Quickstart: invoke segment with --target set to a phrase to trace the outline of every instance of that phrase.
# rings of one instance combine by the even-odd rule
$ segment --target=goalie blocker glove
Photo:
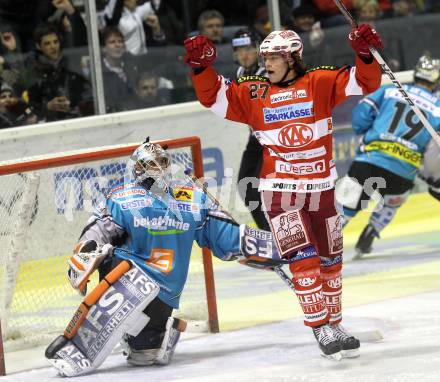
[[[113,252],[113,246],[109,244],[99,245],[95,240],[87,240],[77,244],[74,250],[74,254],[68,261],[68,278],[73,288],[78,290],[81,295],[85,295],[87,291],[87,283],[91,274],[97,269],[105,257]]]
[[[239,263],[255,268],[264,269],[270,269],[290,263],[289,260],[281,258],[274,242],[273,241],[273,236],[271,232],[255,228],[250,227],[244,224],[240,225],[240,247],[241,255],[238,259]]]

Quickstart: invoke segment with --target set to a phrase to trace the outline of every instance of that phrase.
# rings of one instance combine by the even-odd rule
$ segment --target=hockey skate
[[[365,254],[371,253],[372,249],[372,244],[375,237],[379,237],[379,235],[375,229],[369,224],[364,228],[355,246],[355,251],[356,253],[352,260],[356,260],[359,259]]]
[[[338,361],[342,360],[342,356],[341,349],[342,351],[342,346],[339,340],[335,336],[333,331],[329,324],[325,324],[320,326],[312,328],[315,337],[321,350],[323,357]]]
[[[350,334],[339,324],[333,324],[335,325],[330,325],[333,331],[334,336],[340,343],[342,347],[341,353],[343,358],[354,358],[359,356],[360,341],[356,338]]]

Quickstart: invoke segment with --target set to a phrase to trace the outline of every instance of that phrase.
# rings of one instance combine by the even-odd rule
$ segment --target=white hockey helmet
[[[260,46],[260,54],[264,56],[266,54],[274,53],[278,53],[284,56],[287,60],[291,59],[293,53],[297,53],[301,58],[302,56],[303,46],[301,38],[298,34],[291,30],[283,30],[281,31],[274,31],[269,34],[263,41]]]
[[[128,167],[130,172],[136,183],[146,186],[149,189],[153,184],[160,189],[164,189],[168,186],[171,179],[171,158],[169,153],[159,145],[150,142],[148,137],[145,142],[136,149],[131,156]]]
[[[427,53],[420,57],[418,61],[414,70],[414,80],[419,79],[433,84],[437,84],[440,80],[440,59],[436,59],[431,57],[429,53]]]

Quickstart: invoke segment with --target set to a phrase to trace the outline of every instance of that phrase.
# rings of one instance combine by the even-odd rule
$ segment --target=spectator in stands
[[[106,26],[117,26],[124,37],[125,44],[127,51],[134,55],[141,55],[147,53],[147,46],[162,46],[166,44],[166,36],[160,24],[158,16],[155,13],[150,1],[138,6],[138,0],[110,0],[104,11],[104,21]],[[151,31],[151,36],[148,40],[144,28],[144,23]]]
[[[67,67],[67,61],[63,55],[60,42],[60,37],[56,29],[47,25],[41,25],[35,32],[35,37],[36,49],[29,56],[26,60],[26,79],[29,84],[27,94],[29,100],[29,104],[38,116],[40,120],[49,121],[54,121],[93,114],[92,90],[88,81],[80,75],[71,71]]]
[[[130,109],[139,109],[165,105],[169,104],[171,101],[170,93],[170,89],[161,88],[161,79],[153,72],[143,72],[139,77],[136,83],[135,94],[130,105]]]
[[[324,31],[322,30],[320,21],[318,21],[317,16],[317,10],[313,3],[309,2],[304,2],[297,7],[292,10],[291,14],[290,23],[286,25],[286,29],[294,30],[298,33],[307,33],[310,44],[312,48],[316,48],[323,43],[325,36]]]
[[[392,3],[393,17],[402,17],[409,16],[414,14],[416,10],[416,6],[414,1],[410,0],[392,0]]]
[[[51,24],[57,28],[62,36],[63,44],[63,48],[87,46],[87,29],[79,11],[75,8],[70,0],[52,0],[52,3],[56,10],[48,19],[48,23]]]
[[[366,23],[373,25],[375,20],[379,19],[381,14],[380,13],[380,9],[377,0],[354,0],[354,8],[356,13],[358,17],[359,22]]]
[[[138,75],[138,64],[135,56],[126,51],[123,34],[116,26],[107,26],[101,33],[103,48],[103,77],[106,108],[108,112],[114,112],[128,110],[130,107],[129,103],[135,93],[135,81]]]
[[[206,10],[199,15],[198,22],[198,28],[200,33],[206,36],[214,42],[214,43],[219,44],[228,43],[228,40],[224,36],[224,17],[219,11],[215,10]]]
[[[259,34],[261,41],[272,31],[272,26],[269,19],[269,15],[267,5],[262,5],[256,8],[254,17],[251,29]]]
[[[310,32],[313,26],[317,21],[317,10],[313,3],[303,2],[305,3],[301,3],[299,7],[294,8],[291,14],[291,25],[288,25],[287,28],[293,30],[298,33],[306,32]]]
[[[37,25],[46,20],[51,13],[51,0],[41,0],[37,1],[21,0],[2,0],[0,3],[0,25],[8,24],[13,30],[18,38],[17,43],[23,52],[27,52],[33,48],[33,34]]]
[[[323,28],[331,27],[340,25],[344,25],[347,23],[344,17],[341,13],[339,9],[336,5],[333,0],[312,0],[312,2],[318,10],[318,16],[321,22]],[[343,3],[348,10],[351,11],[353,10],[353,5],[351,0],[342,0]]]
[[[428,12],[436,13],[440,12],[440,0],[426,0],[424,1],[425,5],[425,10]]]
[[[16,97],[12,88],[8,84],[3,83],[0,89],[0,128],[18,127],[19,126],[33,124],[38,122],[37,116],[33,113],[30,107]]]
[[[0,76],[3,82],[12,87],[17,94],[20,94],[24,89],[22,74],[24,70],[24,65],[21,52],[20,51],[18,38],[10,25],[4,24],[0,26]]]
[[[183,23],[179,19],[176,14],[175,10],[169,5],[168,0],[152,0],[151,5],[153,10],[157,16],[161,27],[165,34],[166,44],[172,44],[181,45],[185,37]],[[154,36],[154,32],[152,28],[148,25],[146,25],[147,40],[151,40]]]

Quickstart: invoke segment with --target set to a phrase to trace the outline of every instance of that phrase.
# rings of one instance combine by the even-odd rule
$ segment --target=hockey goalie
[[[185,330],[186,322],[172,317],[172,309],[177,309],[187,276],[193,241],[210,248],[217,257],[223,260],[238,260],[252,266],[255,258],[256,267],[264,267],[264,258],[272,265],[272,258],[277,256],[270,232],[265,235],[258,234],[248,227],[241,229],[243,249],[240,249],[240,228],[233,220],[208,198],[207,194],[190,182],[186,183],[172,179],[169,153],[162,146],[147,141],[135,150],[128,164],[129,179],[111,191],[105,203],[89,220],[80,237],[78,245],[68,263],[68,276],[72,287],[86,295],[88,278],[97,269],[100,277],[99,285],[85,297],[63,334],[54,340],[46,350],[46,357],[61,375],[71,377],[91,372],[102,363],[118,342],[122,342],[128,364],[143,366],[168,364],[171,360],[181,333]],[[262,262],[259,255],[262,250],[264,257]],[[267,251],[261,249],[264,245]]]

